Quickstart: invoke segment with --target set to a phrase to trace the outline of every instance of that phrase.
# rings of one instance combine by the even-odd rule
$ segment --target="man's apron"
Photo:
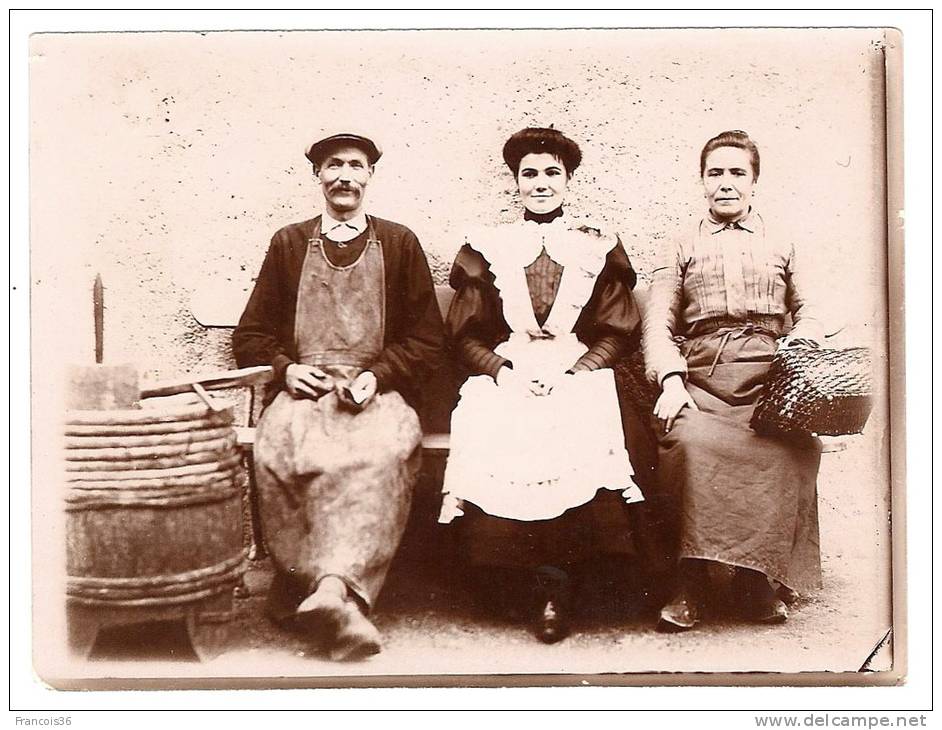
[[[417,415],[396,391],[377,394],[361,413],[342,409],[335,391],[316,400],[296,399],[283,390],[264,412],[256,432],[255,461],[263,532],[270,552],[284,583],[294,584],[301,599],[326,575],[339,575],[368,607],[375,601],[406,525],[421,456],[421,431]],[[326,258],[318,221],[304,260],[298,292],[295,337],[300,363],[317,366],[335,378],[339,387],[347,384],[375,360],[383,348],[385,315],[383,248],[369,221],[369,240],[360,257],[351,266],[337,267]]]

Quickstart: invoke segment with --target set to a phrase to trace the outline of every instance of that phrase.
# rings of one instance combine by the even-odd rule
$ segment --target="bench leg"
[[[248,492],[251,523],[252,541],[249,556],[250,560],[261,560],[267,556],[262,533],[258,493],[254,467],[254,457],[251,451],[246,451],[245,456],[245,461],[248,474]]]

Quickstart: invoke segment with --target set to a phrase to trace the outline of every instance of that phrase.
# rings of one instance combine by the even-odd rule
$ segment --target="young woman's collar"
[[[550,223],[563,215],[563,208],[561,206],[547,213],[535,213],[526,208],[524,210],[524,220],[533,222],[540,224]]]

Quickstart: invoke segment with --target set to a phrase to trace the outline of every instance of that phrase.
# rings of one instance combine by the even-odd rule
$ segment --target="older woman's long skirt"
[[[821,451],[820,442],[813,437],[774,438],[757,434],[748,425],[777,343],[772,336],[740,328],[723,330],[686,340],[680,347],[688,362],[688,389],[700,411],[684,408],[669,433],[659,433],[657,479],[661,491],[675,505],[679,558],[699,558],[757,570],[794,590],[805,591],[821,586],[816,483]]]

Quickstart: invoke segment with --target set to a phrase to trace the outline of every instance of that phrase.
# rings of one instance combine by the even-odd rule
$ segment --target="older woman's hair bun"
[[[728,130],[719,134],[707,141],[701,153],[700,160],[700,171],[701,177],[705,170],[707,156],[716,149],[723,147],[733,147],[743,149],[749,153],[754,175],[754,179],[758,179],[760,170],[760,158],[758,149],[747,133],[741,130]]]
[[[531,127],[519,131],[508,139],[503,148],[503,159],[516,178],[518,173],[520,162],[524,156],[532,153],[536,154],[547,153],[557,157],[563,164],[569,175],[581,164],[582,154],[578,144],[553,128],[539,128]]]

